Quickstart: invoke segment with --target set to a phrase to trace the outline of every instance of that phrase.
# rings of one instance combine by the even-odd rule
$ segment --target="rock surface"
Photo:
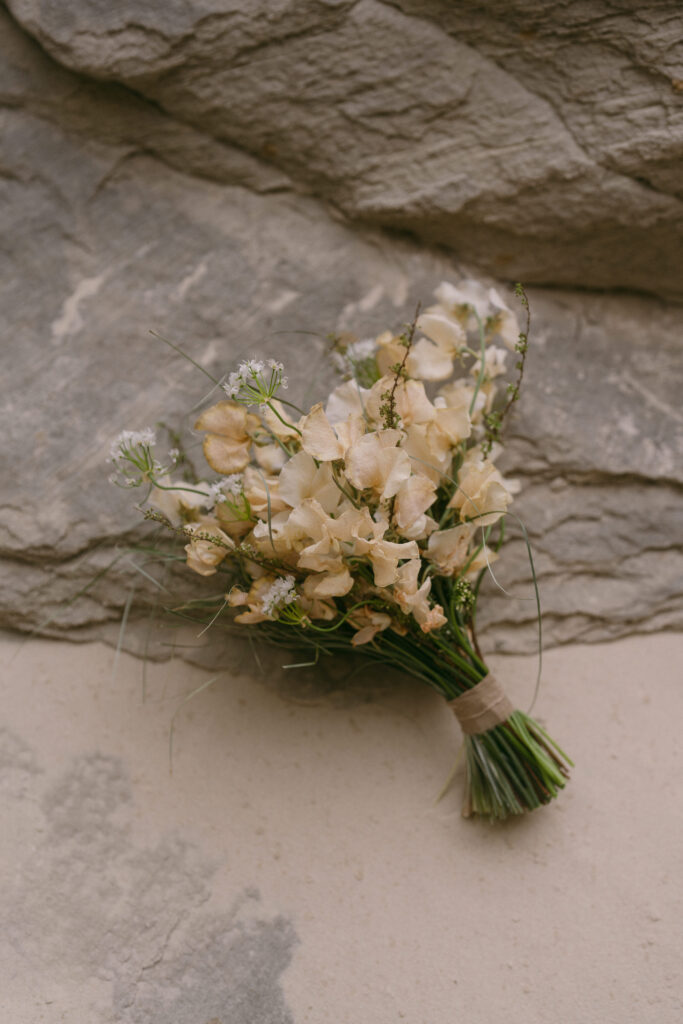
[[[298,189],[323,197],[352,220],[409,231],[487,269],[492,274],[534,283],[630,288],[681,297],[683,248],[683,47],[678,3],[540,2],[451,3],[446,0],[310,0],[306,2],[210,0],[191,5],[163,0],[105,5],[86,0],[60,5],[31,0],[11,0],[9,7],[19,22],[63,65],[99,81],[119,82],[149,99],[189,134],[200,132],[208,139],[200,149],[237,148],[268,167],[276,178],[286,174]],[[230,161],[208,157],[205,175],[232,182]],[[198,154],[183,157],[196,168]]]
[[[665,194],[665,145],[646,117],[641,142],[632,122],[614,108],[613,134],[597,130],[589,147],[590,116],[564,77],[556,89],[577,105],[571,134],[547,99],[529,98],[513,72],[519,58],[500,8],[500,42],[486,43],[485,16],[472,9],[471,39],[458,12],[440,18],[438,3],[395,7],[367,2],[210,6],[164,5],[164,32],[159,29],[161,5],[42,5],[16,0],[11,11],[65,67],[60,67],[1,12],[0,123],[3,252],[0,287],[6,342],[0,622],[21,630],[40,628],[82,636],[115,634],[124,606],[147,608],[158,590],[130,561],[145,568],[143,556],[124,547],[144,536],[129,498],[107,485],[106,455],[113,435],[159,420],[182,426],[211,386],[198,371],[149,334],[150,328],[182,345],[205,368],[221,376],[237,358],[257,351],[285,358],[291,376],[307,380],[311,400],[326,388],[324,334],[346,328],[361,334],[404,322],[440,281],[461,276],[456,252],[493,269],[505,216],[541,269],[527,268],[527,280],[626,285],[669,294],[680,284],[678,199]],[[531,288],[534,327],[526,394],[510,425],[507,466],[524,484],[516,509],[529,529],[541,581],[547,641],[593,640],[683,624],[681,525],[680,307],[656,298]],[[490,587],[485,616],[489,646],[521,651],[536,643],[526,547],[513,538],[496,574],[515,600]],[[667,67],[666,4],[651,11],[649,38],[641,31],[644,17],[605,18],[594,45]],[[563,47],[542,50],[553,23],[550,9],[537,23],[527,67],[539,90],[545,68],[571,64]],[[659,143],[659,192],[625,173],[640,145],[646,163]],[[662,75],[640,86],[639,101],[666,116]],[[492,157],[479,103],[500,119],[500,150]],[[562,31],[577,47],[593,23],[575,12]],[[448,244],[451,252],[381,229],[380,223]],[[629,137],[630,156],[618,148],[618,124]],[[596,175],[610,183],[608,192],[592,190]],[[462,246],[446,236],[455,221]],[[460,187],[477,192],[461,205]],[[428,118],[425,97],[437,104]]]

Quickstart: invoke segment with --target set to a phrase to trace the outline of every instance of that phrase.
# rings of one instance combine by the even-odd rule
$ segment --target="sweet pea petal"
[[[315,458],[324,461],[333,461],[344,457],[344,447],[334,430],[324,411],[322,403],[318,403],[313,407],[308,415],[304,416],[300,422],[300,428],[302,433],[301,442],[304,451]]]

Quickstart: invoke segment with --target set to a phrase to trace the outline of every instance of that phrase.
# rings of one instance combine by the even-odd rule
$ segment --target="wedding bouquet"
[[[227,616],[275,645],[311,649],[314,663],[322,655],[353,651],[373,662],[398,669],[426,683],[445,698],[464,733],[466,785],[463,813],[500,819],[545,805],[564,787],[570,761],[534,718],[513,706],[485,664],[474,629],[481,576],[497,557],[515,482],[506,480],[495,466],[503,420],[519,395],[527,348],[528,304],[522,287],[516,290],[526,311],[526,330],[520,334],[516,318],[496,292],[467,280],[456,286],[444,283],[435,291],[436,302],[397,334],[387,332],[372,340],[331,339],[331,355],[344,379],[326,399],[305,412],[286,399],[287,382],[281,362],[250,359],[219,382],[226,398],[205,409],[194,426],[203,436],[203,455],[217,479],[190,483],[174,477],[181,454],[173,450],[163,462],[156,456],[154,431],[123,432],[112,447],[113,481],[127,487],[147,486],[144,514],[185,538],[186,567],[203,577],[219,577],[220,596],[204,609],[211,623]],[[498,379],[505,375],[508,350],[514,353],[516,377],[497,402]]]

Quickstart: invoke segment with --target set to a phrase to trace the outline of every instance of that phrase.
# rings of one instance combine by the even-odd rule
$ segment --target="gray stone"
[[[681,13],[675,2],[650,4],[567,3],[457,4],[434,0],[248,3],[205,2],[196,5],[124,2],[112,6],[83,0],[65,6],[29,0],[11,0],[12,13],[60,63],[94,78],[120,82],[155,101],[172,119],[208,136],[205,148],[239,147],[343,211],[348,218],[412,232],[499,276],[535,283],[640,289],[680,297],[683,226],[680,165],[683,146]],[[222,173],[225,159],[211,158],[212,174]]]
[[[133,621],[177,589],[193,594],[203,583],[149,558],[150,531],[141,526],[130,495],[107,484],[108,443],[122,428],[138,428],[160,420],[182,431],[191,455],[198,452],[191,411],[212,389],[204,375],[149,333],[151,329],[179,344],[213,376],[220,376],[240,357],[258,352],[285,358],[292,380],[305,381],[308,401],[325,392],[331,380],[325,358],[327,332],[348,329],[361,335],[403,323],[441,280],[459,278],[463,268],[445,253],[375,228],[352,226],[331,207],[303,190],[300,174],[219,139],[210,118],[221,119],[207,99],[207,120],[191,127],[118,84],[94,83],[56,64],[2,14],[3,61],[0,66],[3,225],[2,314],[5,324],[4,486],[0,521],[1,623],[10,628],[116,641],[124,611],[126,646],[149,650],[148,628]],[[533,327],[524,397],[509,423],[506,470],[523,481],[522,492],[514,507],[528,528],[540,573],[547,642],[603,638],[683,623],[680,510],[681,467],[679,358],[680,308],[658,299],[531,288]],[[527,551],[511,517],[509,542],[495,574],[515,598],[505,598],[490,581],[480,620],[484,646],[529,650],[536,640]],[[146,53],[149,67],[172,60],[187,70],[186,48],[208,44],[210,32],[244,58],[249,46],[270,48],[280,29],[271,4],[271,23],[256,23],[241,8],[230,35],[182,26],[187,8],[170,8],[167,33],[179,37],[164,57]],[[282,39],[284,69],[289,45],[306,38],[310,19],[342,42],[353,18],[404,17],[395,11],[362,3],[353,12],[344,4],[303,7],[301,33]],[[118,53],[128,77],[145,54],[123,44],[131,11],[119,5],[98,12],[102,53]],[[339,165],[353,162],[339,131],[334,91],[318,97],[340,142]],[[63,44],[93,47],[84,28]],[[168,634],[151,644],[155,654],[168,653]],[[169,66],[148,79],[173,85]],[[45,17],[72,17],[50,5]],[[436,33],[435,26],[418,21],[419,32]],[[210,652],[189,650],[188,657],[211,658]],[[661,276],[651,265],[652,291]],[[396,101],[396,83],[385,95]]]
[[[190,841],[164,836],[153,845],[144,845],[135,834],[135,815],[130,780],[119,758],[94,753],[73,760],[38,800],[36,777],[15,821],[20,828],[29,807],[33,814],[33,842],[17,864],[11,884],[6,887],[2,911],[3,939],[13,951],[21,951],[24,969],[37,971],[51,991],[74,985],[86,988],[92,1001],[90,1019],[115,1020],[121,1024],[177,1024],[218,1019],[235,1023],[292,1024],[279,979],[299,942],[291,922],[283,916],[265,916],[257,889],[251,886],[235,896],[232,907],[221,910],[212,885],[217,865],[210,865]],[[19,762],[35,772],[36,754],[15,734],[0,732],[0,748],[19,751]],[[4,766],[0,761],[0,788],[4,781]]]

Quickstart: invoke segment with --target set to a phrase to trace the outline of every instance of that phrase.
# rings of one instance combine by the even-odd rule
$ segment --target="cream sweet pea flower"
[[[278,493],[283,502],[292,507],[297,507],[307,499],[316,499],[327,513],[331,513],[337,508],[343,495],[335,482],[331,465],[327,463],[317,466],[313,456],[305,451],[301,451],[289,459],[280,472]]]
[[[185,533],[190,536],[194,533],[204,534],[223,542],[227,547],[214,543],[208,539],[200,537],[193,537],[185,547],[187,555],[186,565],[201,576],[210,576],[216,574],[218,566],[229,553],[228,549],[234,546],[229,537],[220,529],[216,520],[203,517],[200,522],[189,524],[185,527]]]
[[[461,521],[472,519],[476,526],[485,526],[496,522],[505,511],[512,499],[511,491],[501,475],[490,460],[482,458],[480,449],[473,449],[466,456],[458,476],[458,487],[450,501],[448,506],[459,510]]]
[[[243,492],[250,505],[253,514],[259,518],[267,518],[269,513],[269,505],[271,517],[282,510],[287,506],[279,493],[279,478],[275,476],[268,476],[252,466],[248,466],[244,471],[243,486]]]
[[[389,331],[385,331],[376,340],[377,349],[376,356],[376,360],[380,376],[388,374],[392,365],[399,364],[402,362],[405,355],[405,346],[399,341],[400,335],[395,335]]]
[[[506,370],[505,362],[508,354],[506,350],[494,345],[489,345],[485,351],[484,368],[484,375],[485,379],[490,380],[505,374]],[[481,368],[481,359],[477,359],[470,369],[471,375],[477,378]]]
[[[345,568],[343,553],[351,553],[357,537],[371,535],[375,526],[367,510],[346,509],[338,518],[330,517],[315,499],[307,499],[291,512],[281,531],[282,538],[292,551],[298,551],[299,555],[297,563],[299,567],[317,572],[341,573]]]
[[[285,464],[288,457],[286,452],[277,444],[270,444],[266,445],[255,445],[254,450],[255,458],[259,465],[266,473],[273,474],[279,472]]]
[[[367,555],[373,567],[374,579],[376,587],[388,587],[398,579],[398,563],[403,560],[410,559],[419,559],[419,550],[416,541],[398,542],[387,541],[383,538],[389,524],[385,519],[378,522],[372,522],[372,534],[368,537],[357,536],[355,540],[354,549],[354,555]]]
[[[432,429],[432,424],[414,424],[406,430],[406,437],[403,444],[403,449],[409,457],[411,466],[413,472],[426,477],[438,487],[449,474],[452,460],[452,446],[447,436],[441,431]]]
[[[303,586],[304,593],[307,597],[321,599],[344,596],[352,589],[354,582],[349,570],[345,566],[335,572],[327,571],[310,575],[305,580]]]
[[[291,416],[277,399],[271,399],[270,405],[266,404],[261,406],[261,414],[264,422],[272,434],[284,442],[292,440],[297,440],[299,437],[295,424],[292,423]]]
[[[447,620],[440,605],[430,606],[428,599],[431,588],[431,579],[427,578],[418,588],[418,580],[421,564],[419,559],[415,559],[401,566],[398,572],[396,581],[392,589],[392,595],[401,609],[406,614],[412,614],[420,626],[423,632],[427,633],[439,628],[445,624]]]
[[[485,544],[472,560],[467,569],[465,576],[469,578],[477,575],[480,571],[488,566],[499,558],[499,554]]]
[[[304,451],[314,458],[323,461],[335,461],[344,458],[345,449],[330,422],[324,410],[322,403],[318,403],[312,407],[311,412],[300,419],[301,444]]]
[[[458,286],[443,281],[434,293],[439,305],[438,309],[447,316],[457,320],[465,327],[469,326],[471,311],[466,307],[471,307],[483,323],[489,314],[490,298],[485,286],[473,279],[462,280]]]
[[[508,349],[514,351],[519,338],[519,325],[516,317],[495,289],[491,288],[487,294],[492,307],[492,333],[500,338]]]
[[[162,487],[153,486],[147,500],[149,504],[160,511],[172,525],[177,526],[183,522],[197,517],[199,510],[206,505],[207,498],[198,492],[208,492],[209,484],[202,481],[185,490],[182,483],[175,483],[169,475],[165,475],[158,480]],[[179,488],[172,490],[165,490],[170,487]]]
[[[326,415],[331,425],[336,426],[339,422],[347,420],[351,417],[359,417],[363,419],[365,412],[365,404],[370,391],[359,386],[355,380],[348,380],[333,390],[329,396],[325,408]]]
[[[434,407],[426,394],[424,384],[417,380],[400,381],[396,384],[395,375],[387,374],[375,383],[367,396],[366,403],[366,411],[369,418],[378,423],[381,418],[380,408],[385,400],[383,396],[393,390],[396,410],[404,427],[416,422],[426,422],[434,417]]]
[[[365,605],[355,609],[349,618],[349,622],[358,629],[351,639],[351,644],[355,647],[371,642],[379,632],[383,631],[392,626],[392,619],[388,614],[375,610]]]
[[[454,356],[433,342],[425,338],[421,338],[412,346],[406,361],[406,370],[412,377],[429,381],[439,381],[448,379],[453,372]]]
[[[372,489],[382,501],[394,496],[403,481],[408,479],[411,473],[410,459],[403,449],[396,447],[401,438],[401,432],[394,429],[369,432],[349,447],[345,461],[345,473],[348,480],[359,490]]]
[[[437,381],[448,379],[452,374],[454,360],[461,348],[466,345],[466,337],[461,325],[455,320],[445,315],[439,310],[426,312],[418,318],[416,326],[426,337],[418,340],[411,348],[406,361],[406,369],[411,376],[422,380]]]
[[[434,482],[423,474],[413,474],[401,484],[396,495],[394,507],[394,515],[398,528],[401,533],[413,527],[417,520],[422,519],[425,512],[435,501],[437,488]]]
[[[196,430],[208,432],[203,443],[204,455],[210,466],[220,474],[227,475],[239,472],[247,466],[250,460],[251,434],[261,426],[259,418],[247,412],[245,407],[231,401],[221,401],[204,411],[194,425]]]
[[[470,542],[475,532],[475,526],[465,523],[449,529],[432,533],[429,539],[425,556],[433,562],[440,575],[445,576],[451,576],[457,574],[467,560]]]

